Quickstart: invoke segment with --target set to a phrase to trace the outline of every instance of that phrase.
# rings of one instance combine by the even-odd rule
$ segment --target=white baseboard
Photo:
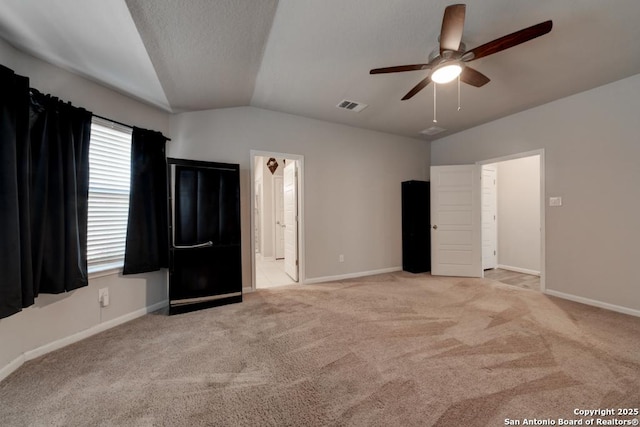
[[[31,350],[26,351],[7,365],[0,369],[0,381],[1,381],[21,366],[25,362],[79,341],[132,320],[145,315],[149,313],[168,306],[170,301],[165,300],[105,322],[100,323],[90,328],[52,342]]]
[[[539,276],[541,275],[540,271],[533,270],[517,267],[499,264],[497,268],[511,271],[532,275]]]
[[[308,278],[303,282],[306,284],[310,284],[343,280],[348,279],[361,277],[394,272],[402,270],[402,267],[389,267],[391,268],[351,273],[340,275],[319,277],[313,278]]]
[[[626,307],[620,306],[586,298],[574,295],[556,291],[548,289],[544,291],[545,294],[568,300],[605,309],[613,311],[638,317],[640,317],[640,310],[633,309]]]
[[[0,381],[4,380],[7,377],[25,363],[25,358],[24,353],[12,361],[0,369]]]

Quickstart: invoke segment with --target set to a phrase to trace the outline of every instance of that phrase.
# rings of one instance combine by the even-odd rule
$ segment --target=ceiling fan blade
[[[445,10],[441,27],[440,42],[440,53],[442,54],[444,50],[457,51],[459,48],[463,33],[466,7],[464,4],[449,5]]]
[[[460,75],[460,80],[463,82],[475,87],[480,87],[488,83],[490,80],[488,77],[476,70],[468,66],[465,66],[462,71]]]
[[[407,100],[411,98],[415,95],[425,87],[431,82],[431,80],[430,76],[427,76],[426,78],[421,81],[405,95],[402,99],[403,100]]]
[[[378,68],[370,70],[370,74],[377,74],[390,73],[410,71],[429,69],[429,64],[415,64],[413,65],[407,65],[388,67],[382,68]]]
[[[510,34],[482,45],[462,54],[462,61],[472,61],[510,48],[548,33],[551,31],[553,24],[551,20],[549,20],[532,26]]]

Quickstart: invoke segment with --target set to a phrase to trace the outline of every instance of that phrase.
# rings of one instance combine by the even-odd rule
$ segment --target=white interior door
[[[431,166],[431,226],[432,262],[431,271],[432,275],[475,277],[482,277],[481,206],[480,187],[481,165],[460,165],[458,166]]]
[[[497,187],[496,183],[497,177],[497,170],[496,165],[482,165],[482,177],[481,182],[482,194],[481,198],[482,204],[482,258],[483,270],[497,268]]]
[[[297,183],[296,162],[293,161],[284,167],[283,180],[284,233],[284,259],[285,271],[294,281],[298,282],[298,250],[297,245],[298,235],[297,224],[298,226],[297,215]]]
[[[274,204],[275,216],[274,214],[275,224],[274,228],[275,232],[275,259],[284,259],[284,232],[285,228],[284,221],[284,204],[283,181],[283,177],[279,176],[274,176],[273,181]]]

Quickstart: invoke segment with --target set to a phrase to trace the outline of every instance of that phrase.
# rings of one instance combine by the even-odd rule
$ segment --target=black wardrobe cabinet
[[[242,271],[241,260],[239,164],[217,163],[169,158],[168,160],[170,265],[169,270],[169,286],[170,314],[179,313],[219,305],[242,301]]]
[[[413,181],[402,182],[402,258],[403,270],[414,273],[426,272],[431,270],[430,224],[430,183],[425,181]]]

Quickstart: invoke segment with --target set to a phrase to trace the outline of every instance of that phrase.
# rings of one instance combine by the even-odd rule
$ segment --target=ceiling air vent
[[[436,126],[432,126],[428,128],[421,131],[420,130],[420,134],[426,135],[430,136],[435,135],[442,132],[446,130],[446,129]]]
[[[348,100],[342,100],[336,107],[341,108],[339,109],[351,110],[349,111],[359,112],[366,108],[368,105],[366,104]]]

